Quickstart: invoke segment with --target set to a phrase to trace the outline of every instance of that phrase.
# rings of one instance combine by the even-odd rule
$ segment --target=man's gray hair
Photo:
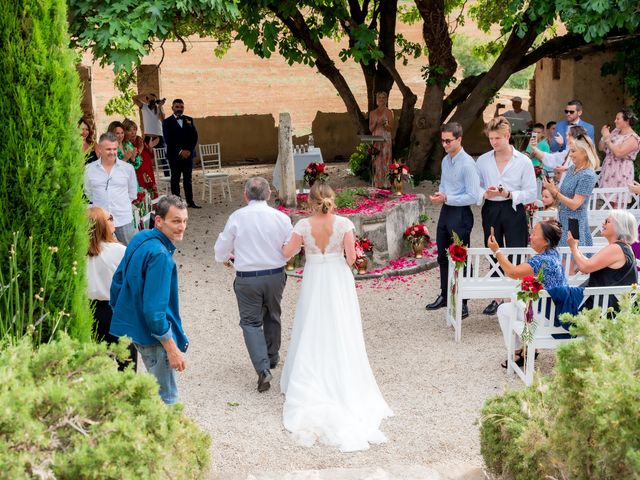
[[[158,216],[164,219],[172,206],[180,210],[184,210],[187,209],[187,203],[178,196],[176,195],[168,195],[160,198],[157,203],[155,209],[156,216]]]
[[[613,221],[613,225],[617,235],[617,240],[630,244],[638,240],[637,222],[633,214],[625,210],[615,209],[617,210],[611,210],[609,214]]]
[[[246,182],[244,190],[246,196],[248,200],[254,200],[265,201],[269,199],[270,195],[270,188],[269,184],[265,178],[259,177],[252,177]]]
[[[99,142],[97,143],[102,143],[103,141],[114,142],[118,143],[118,139],[117,137],[114,133],[110,132],[104,132],[99,138]]]

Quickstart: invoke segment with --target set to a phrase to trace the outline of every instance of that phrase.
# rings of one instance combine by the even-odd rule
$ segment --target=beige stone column
[[[291,117],[289,113],[280,113],[279,117],[278,140],[278,158],[277,162],[280,167],[280,178],[279,197],[287,207],[294,207],[296,204],[296,194],[295,167],[293,155],[292,136]]]

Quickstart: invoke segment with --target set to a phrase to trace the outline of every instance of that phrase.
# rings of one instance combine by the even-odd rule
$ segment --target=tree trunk
[[[452,53],[452,43],[448,28],[445,9],[444,0],[414,0],[423,20],[423,36],[428,52],[428,60],[427,85],[422,106],[413,123],[409,156],[407,160],[410,169],[417,173],[426,171],[433,151],[437,144],[437,135],[441,122],[445,88],[450,82],[457,68],[457,64]]]

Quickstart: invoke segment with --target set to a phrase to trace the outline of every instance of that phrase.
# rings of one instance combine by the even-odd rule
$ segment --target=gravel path
[[[392,465],[425,465],[453,463],[482,466],[476,419],[484,400],[509,388],[520,388],[522,382],[507,376],[499,364],[506,356],[497,320],[480,314],[487,301],[469,302],[471,316],[464,321],[462,344],[453,343],[453,330],[445,325],[443,309],[429,314],[423,307],[435,298],[439,288],[438,269],[406,277],[399,281],[360,281],[358,291],[369,358],[379,385],[395,416],[384,421],[382,428],[390,442],[363,452],[341,454],[337,449],[320,445],[309,448],[298,447],[288,436],[281,424],[282,397],[278,388],[281,366],[275,369],[271,390],[260,395],[256,390],[257,377],[252,368],[243,341],[235,297],[232,290],[233,272],[213,260],[213,244],[231,212],[243,205],[241,191],[243,183],[249,176],[260,174],[269,179],[273,166],[249,166],[230,169],[233,176],[233,202],[224,201],[218,196],[212,205],[204,203],[201,210],[189,210],[189,224],[185,238],[175,255],[180,271],[181,313],[191,344],[187,357],[188,368],[179,378],[180,393],[187,414],[213,436],[211,479],[245,479],[251,473],[310,469],[351,468]],[[283,298],[283,328],[281,357],[285,358],[299,289],[299,280],[289,279]],[[330,164],[328,169],[333,186],[362,184],[344,173],[346,164]],[[482,241],[479,215],[478,211],[471,245],[480,246]],[[543,352],[540,363],[543,370],[549,370],[553,356]],[[433,233],[439,209],[432,209],[429,227]],[[426,184],[415,190],[427,194],[434,187]],[[201,194],[196,180],[196,195]]]

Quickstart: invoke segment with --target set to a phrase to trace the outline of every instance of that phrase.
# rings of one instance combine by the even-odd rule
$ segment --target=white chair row
[[[212,203],[212,189],[214,184],[220,184],[222,190],[223,198],[229,197],[230,202],[232,200],[229,179],[229,174],[223,172],[222,168],[220,144],[217,143],[213,144],[199,144],[199,154],[202,173],[203,188],[202,189],[202,199],[205,200],[205,196],[207,189],[209,192],[209,203]],[[166,148],[154,148],[154,158],[156,183],[163,193],[170,194],[170,177],[165,175],[165,171],[169,171],[168,163],[162,163],[167,160],[166,153]]]
[[[536,323],[536,328],[532,339],[527,346],[528,352],[523,367],[518,366],[515,360],[516,344],[516,339],[521,337],[524,328],[524,324],[515,313],[510,319],[509,330],[507,369],[508,373],[516,373],[526,385],[530,385],[533,381],[535,366],[535,349],[555,349],[561,344],[580,339],[579,337],[559,338],[553,338],[553,334],[566,334],[567,332],[563,327],[554,327],[554,320],[556,308],[555,304],[549,300],[549,293],[543,290],[538,301],[533,302],[534,319]],[[630,292],[635,299],[637,291],[630,286],[623,287],[593,287],[585,288],[583,302],[588,298],[593,298],[593,306],[601,306],[601,315],[606,315],[610,303],[611,295],[617,297]],[[517,302],[516,293],[512,293],[512,302]],[[523,306],[520,301],[519,307]]]
[[[468,248],[467,266],[459,271],[457,283],[454,288],[455,263],[449,259],[446,323],[454,328],[454,335],[456,343],[461,341],[462,320],[462,301],[470,299],[482,299],[509,298],[520,283],[508,277],[502,272],[497,261],[489,248]],[[569,247],[560,247],[558,250],[568,283],[573,286],[579,285],[587,279],[587,275],[578,272],[572,273],[571,253]],[[515,264],[523,263],[537,253],[529,247],[521,248],[501,248],[502,252],[509,257],[510,261]],[[591,247],[581,247],[582,253],[597,253],[604,245],[596,245]]]
[[[594,244],[606,244],[606,239],[602,238],[602,226],[609,215],[610,209],[598,209],[596,210],[587,210],[587,216],[590,230],[593,238]],[[545,211],[539,210],[534,213],[533,222],[534,225],[540,221],[552,218],[558,218],[558,211]],[[636,220],[640,221],[640,209],[636,208],[637,209],[625,209],[635,216]]]

